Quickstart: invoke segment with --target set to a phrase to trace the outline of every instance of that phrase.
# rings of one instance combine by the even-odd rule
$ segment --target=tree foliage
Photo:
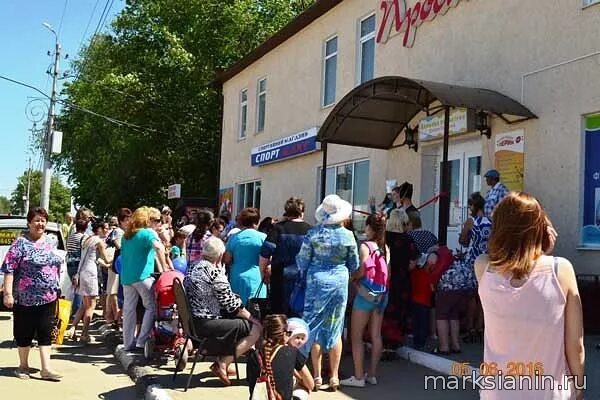
[[[31,176],[26,172],[18,178],[17,186],[11,194],[10,202],[11,212],[16,215],[25,215],[27,211],[25,209],[24,198],[27,194],[27,188],[29,179],[29,201],[30,207],[37,206],[41,203],[41,193],[42,171],[31,171]],[[71,190],[62,183],[58,177],[54,176],[51,178],[50,193],[50,204],[48,212],[49,216],[49,221],[56,221],[63,222],[66,213],[70,211],[71,205]]]
[[[10,201],[7,197],[3,196],[0,196],[0,214],[5,214],[10,213],[11,210]]]
[[[134,207],[143,204],[158,204],[166,200],[165,190],[169,184],[181,183],[183,197],[216,197],[220,149],[221,101],[219,92],[210,84],[217,72],[226,68],[257,46],[311,4],[313,0],[128,0],[127,5],[113,22],[111,33],[96,37],[84,51],[74,65],[78,77],[65,90],[68,100],[78,107],[66,107],[58,121],[64,134],[63,154],[56,158],[60,167],[70,178],[76,203],[88,206],[100,213],[114,212],[116,208],[124,206]],[[129,124],[120,124],[83,112],[79,106]]]

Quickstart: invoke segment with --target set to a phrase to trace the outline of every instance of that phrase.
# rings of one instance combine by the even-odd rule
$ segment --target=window
[[[600,114],[589,116],[584,119],[585,123],[584,178],[583,209],[582,234],[582,238],[581,242],[584,247],[600,247],[600,157],[597,156],[600,152]]]
[[[600,0],[583,0],[583,7],[591,6],[591,5],[595,4],[600,3]]]
[[[337,60],[337,47],[338,49],[337,37],[333,37],[325,42],[323,81],[323,98],[322,105],[327,106],[332,104],[335,102],[336,90]]]
[[[266,105],[267,85],[267,79],[263,78],[258,81],[257,102],[257,132],[263,132],[265,128]]]
[[[358,53],[358,61],[359,71],[358,75],[359,79],[359,83],[363,83],[374,78],[375,41],[375,15],[372,15],[360,21],[360,33]]]
[[[369,196],[369,161],[366,160],[328,167],[326,173],[326,195],[332,194],[336,194],[353,205],[353,209],[368,212],[369,210],[368,200]],[[363,232],[366,215],[354,212],[352,217],[355,229]],[[317,171],[317,203],[320,203],[321,177],[321,168],[319,167]]]
[[[237,201],[236,208],[238,213],[244,208],[249,207],[260,208],[261,192],[261,181],[254,181],[237,185]]]
[[[240,93],[240,114],[239,139],[245,139],[247,134],[247,115],[248,105],[247,98],[248,90],[244,88]]]

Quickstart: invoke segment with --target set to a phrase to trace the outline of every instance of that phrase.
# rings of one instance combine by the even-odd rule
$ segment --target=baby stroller
[[[173,280],[177,278],[183,281],[184,276],[180,271],[173,270],[161,273],[154,285],[156,301],[156,317],[154,326],[144,347],[144,357],[149,360],[158,354],[165,354],[174,355],[178,348],[184,344],[185,340],[183,333],[179,326],[174,294],[173,289]]]

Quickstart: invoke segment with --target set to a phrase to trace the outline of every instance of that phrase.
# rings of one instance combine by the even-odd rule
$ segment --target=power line
[[[111,2],[111,0],[107,0],[104,8],[97,25],[91,40],[93,41],[95,37],[98,33],[101,28],[101,25],[103,21],[103,17],[104,19],[107,12],[108,7]]]
[[[102,26],[103,21],[106,19],[107,11],[112,5],[114,0],[106,0],[106,2],[103,10],[98,21],[98,23],[89,43],[88,48],[91,47],[96,37]],[[81,67],[77,72],[76,79],[78,79],[81,73],[85,68],[89,59],[86,56]]]
[[[60,37],[60,34],[62,26],[68,3],[68,0],[65,0],[65,2],[62,13],[59,25],[57,36]]]
[[[50,99],[50,96],[49,96],[45,93],[39,89],[26,83],[15,80],[2,75],[0,75],[0,79],[3,79],[16,84],[19,85],[29,88],[36,91],[41,94],[45,97],[49,99]]]
[[[83,46],[83,42],[87,33],[92,20],[95,13],[95,11],[100,1],[101,0],[96,0],[96,2],[94,6],[91,14],[89,19],[88,20],[87,24],[81,39],[79,43],[79,48],[80,50]]]

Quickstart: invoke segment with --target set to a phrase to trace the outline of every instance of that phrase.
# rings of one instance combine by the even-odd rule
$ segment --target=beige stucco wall
[[[223,152],[220,187],[231,187],[243,181],[262,179],[262,211],[264,215],[280,215],[283,201],[291,195],[302,195],[306,200],[309,215],[316,206],[316,172],[321,163],[321,154],[317,153],[262,167],[250,167],[250,151],[252,147],[322,124],[332,108],[320,108],[323,42],[333,35],[338,35],[337,101],[355,86],[358,20],[379,8],[379,0],[346,0],[305,29],[224,84]],[[458,7],[418,28],[413,48],[403,48],[401,36],[391,37],[387,43],[376,45],[375,76],[395,75],[493,89],[520,101],[523,76],[527,73],[583,56],[600,50],[600,5],[582,9],[580,0],[462,0]],[[559,231],[558,253],[571,259],[579,272],[598,272],[597,252],[577,250],[581,217],[582,173],[582,115],[600,111],[600,57],[594,56],[526,76],[523,103],[537,115],[540,119],[510,126],[495,118],[492,125],[494,134],[519,129],[525,129],[525,189],[535,194],[545,205]],[[415,203],[431,197],[430,187],[422,193],[418,184],[429,171],[422,171],[424,145],[417,153],[400,148],[388,152],[341,146],[329,146],[329,164],[360,159],[370,159],[370,192],[381,199],[385,188],[385,179],[409,180],[415,183]],[[257,79],[268,77],[266,130],[255,136],[256,96]],[[248,87],[248,139],[238,142],[239,91]],[[483,171],[493,165],[493,142],[481,140]]]

